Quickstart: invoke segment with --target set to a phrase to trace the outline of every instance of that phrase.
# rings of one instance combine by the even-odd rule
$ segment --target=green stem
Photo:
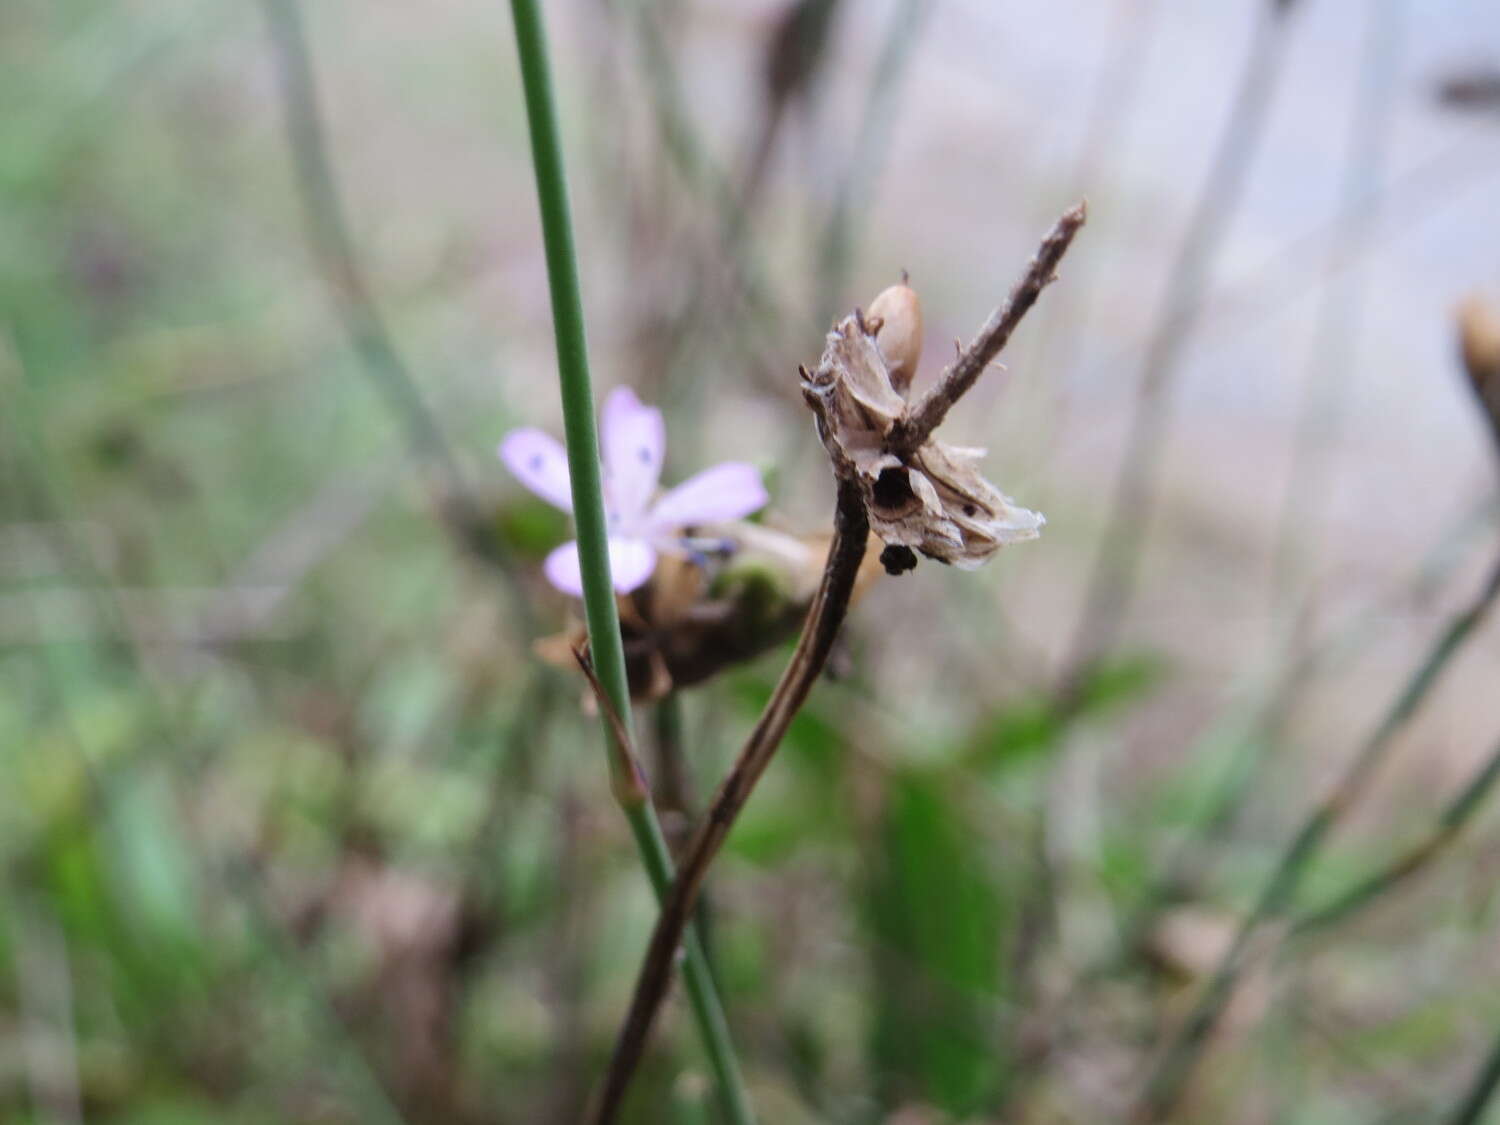
[[[1440,676],[1500,599],[1500,562],[1498,558],[1483,588],[1468,607],[1453,617],[1332,790],[1315,808],[1284,853],[1248,915],[1241,922],[1228,950],[1223,954],[1198,1001],[1158,1059],[1132,1121],[1155,1122],[1167,1118],[1175,1108],[1248,959],[1251,941],[1265,921],[1282,913],[1292,901],[1330,831],[1367,786],[1378,768],[1385,762],[1397,736],[1430,693]]]
[[[1383,867],[1326,905],[1299,918],[1292,926],[1288,936],[1296,938],[1325,929],[1358,912],[1419,872],[1441,853],[1443,848],[1453,842],[1500,778],[1500,746],[1496,746],[1482,768],[1474,775],[1446,808],[1429,834],[1411,846]]]
[[[565,177],[544,30],[536,0],[511,0],[531,141],[547,263],[587,625],[593,665],[601,685],[629,733],[630,703],[618,616],[610,573],[605,512],[581,299]],[[691,1006],[732,1123],[748,1125],[753,1119],[722,1008],[696,932],[689,932],[684,942],[684,975]],[[615,786],[658,901],[669,895],[675,875],[669,853],[649,798],[631,791],[631,779],[621,776],[623,755],[610,754]]]

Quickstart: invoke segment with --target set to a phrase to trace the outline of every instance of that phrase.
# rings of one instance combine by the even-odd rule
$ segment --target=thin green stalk
[[[1397,735],[1427,697],[1439,678],[1500,598],[1500,563],[1498,559],[1484,586],[1468,607],[1453,617],[1328,796],[1317,805],[1281,857],[1249,914],[1244,918],[1195,1005],[1157,1061],[1131,1120],[1138,1122],[1155,1122],[1167,1118],[1176,1106],[1247,961],[1252,939],[1266,921],[1282,913],[1295,897],[1304,876],[1334,826],[1363,791],[1392,749]]]
[[[602,688],[629,737],[630,703],[620,630],[610,572],[602,484],[580,290],[559,133],[543,24],[536,0],[510,0],[527,110],[548,272],[585,607],[592,662]],[[692,1009],[731,1122],[741,1125],[754,1121],[719,998],[695,930],[685,937],[683,974]],[[659,902],[671,892],[675,872],[653,807],[619,747],[611,747],[610,766],[616,791]],[[606,745],[614,741],[606,716]]]
[[[503,567],[509,562],[502,544],[488,530],[479,504],[437,421],[422,398],[413,373],[401,355],[379,309],[359,261],[328,148],[314,69],[298,0],[263,0],[279,71],[285,123],[311,248],[334,298],[338,315],[360,364],[404,434],[411,449],[434,474],[439,511],[460,541],[479,556]],[[529,612],[522,599],[519,612]]]
[[[820,329],[837,319],[853,260],[858,223],[866,210],[878,176],[880,160],[888,147],[900,104],[898,96],[911,58],[921,38],[921,28],[933,6],[930,0],[904,0],[891,18],[862,107],[853,145],[819,237],[812,244],[818,252],[812,266],[818,273],[818,311],[815,323]]]
[[[1476,772],[1448,805],[1431,831],[1383,867],[1326,905],[1308,913],[1294,923],[1289,936],[1294,938],[1325,929],[1356,913],[1423,869],[1455,839],[1500,778],[1500,746],[1496,746],[1486,763]]]
[[[1381,182],[1388,160],[1400,84],[1391,77],[1399,72],[1406,43],[1407,0],[1383,0],[1367,7],[1360,73],[1343,172],[1339,210],[1327,244],[1326,275],[1307,362],[1304,396],[1295,425],[1291,465],[1283,493],[1273,549],[1272,594],[1274,607],[1292,607],[1317,545],[1316,534],[1328,524],[1324,514],[1334,476],[1327,450],[1337,448],[1348,419],[1351,374],[1358,366],[1358,343],[1369,274],[1357,270],[1341,280],[1333,277],[1341,263],[1373,235],[1380,218],[1379,199],[1370,188]]]
[[[1111,650],[1120,633],[1135,588],[1144,540],[1156,499],[1158,469],[1171,425],[1172,399],[1202,293],[1208,288],[1227,233],[1242,201],[1251,168],[1262,145],[1285,55],[1291,4],[1277,0],[1260,14],[1240,73],[1229,116],[1217,137],[1208,176],[1198,193],[1142,358],[1134,391],[1136,401],[1100,547],[1092,567],[1082,612],[1063,667],[1060,689],[1064,697],[1073,690],[1086,665]]]

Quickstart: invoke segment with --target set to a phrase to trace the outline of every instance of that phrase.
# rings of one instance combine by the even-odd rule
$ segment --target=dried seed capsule
[[[888,367],[892,385],[898,394],[905,396],[917,369],[923,343],[923,328],[921,304],[917,294],[909,285],[903,283],[886,288],[872,302],[866,314],[867,318],[881,322],[876,335],[877,342]]]

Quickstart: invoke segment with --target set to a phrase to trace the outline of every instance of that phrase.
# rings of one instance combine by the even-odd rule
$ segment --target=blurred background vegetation
[[[1478,798],[1500,726],[1500,639],[1477,601],[1500,534],[1491,432],[1466,383],[1452,310],[1467,292],[1500,288],[1500,10],[1489,0],[1068,0],[1048,6],[948,0],[571,0],[548,5],[597,383],[629,385],[668,414],[668,483],[723,458],[760,464],[774,497],[764,521],[801,534],[826,532],[832,483],[796,386],[830,322],[908,270],[927,307],[927,376],[1000,300],[1055,214],[1086,194],[1092,219],[1031,321],[950,427],[990,451],[987,475],[1049,520],[1044,537],[969,575],[928,564],[873,588],[855,610],[835,677],[818,687],[710,879],[709,946],[764,1122],[1112,1121],[1140,1111],[1187,1122],[1424,1122],[1462,1113],[1500,1025],[1500,818]],[[532,654],[575,613],[539,576],[568,522],[506,477],[492,449],[513,425],[561,429],[536,207],[508,13],[501,3],[5,0],[0,9],[0,847],[0,1119],[19,1122],[523,1122],[576,1120],[609,1051],[654,916],[575,676]],[[1287,897],[1266,912],[1182,1100],[1153,1110],[1140,1093],[1288,844],[1432,649],[1465,610],[1479,611]],[[784,649],[685,693],[668,829],[685,825],[769,693]],[[715,1120],[698,1041],[674,1000],[629,1105],[633,1122]],[[1414,872],[1320,925],[1298,924],[1408,853]]]

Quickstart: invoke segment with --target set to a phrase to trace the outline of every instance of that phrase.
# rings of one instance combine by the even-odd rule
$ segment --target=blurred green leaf
[[[143,943],[178,957],[198,944],[199,928],[196,916],[197,892],[188,856],[191,845],[178,829],[175,805],[166,781],[161,775],[139,773],[126,784],[117,785],[104,841],[122,911],[139,931]]]
[[[1166,668],[1162,660],[1154,654],[1128,652],[1104,658],[1091,665],[1081,676],[1075,699],[1075,711],[1078,716],[1097,717],[1121,705],[1138,702],[1154,690],[1165,676]]]
[[[1022,764],[1049,753],[1057,744],[1065,725],[1050,700],[1033,697],[1020,700],[1005,708],[994,711],[980,722],[970,737],[967,756],[973,764],[994,769],[1003,769]]]
[[[1004,770],[1032,762],[1053,752],[1072,723],[1103,717],[1114,710],[1145,698],[1160,681],[1164,670],[1158,658],[1144,654],[1128,654],[1095,663],[1082,674],[1075,693],[1067,704],[1060,702],[1050,690],[1020,697],[982,717],[968,738],[965,756],[971,763],[984,768]]]
[[[871,1047],[887,1104],[915,1097],[960,1115],[974,1110],[996,1093],[1004,1078],[1005,1066],[993,1028],[997,1002],[1004,992],[1003,950],[1008,908],[973,836],[965,827],[939,776],[912,772],[893,777],[880,825],[866,907],[873,940],[875,1008]]]
[[[569,517],[563,512],[541,500],[525,497],[504,506],[495,513],[495,527],[503,544],[520,559],[538,561],[544,558],[550,551],[569,538]]]

